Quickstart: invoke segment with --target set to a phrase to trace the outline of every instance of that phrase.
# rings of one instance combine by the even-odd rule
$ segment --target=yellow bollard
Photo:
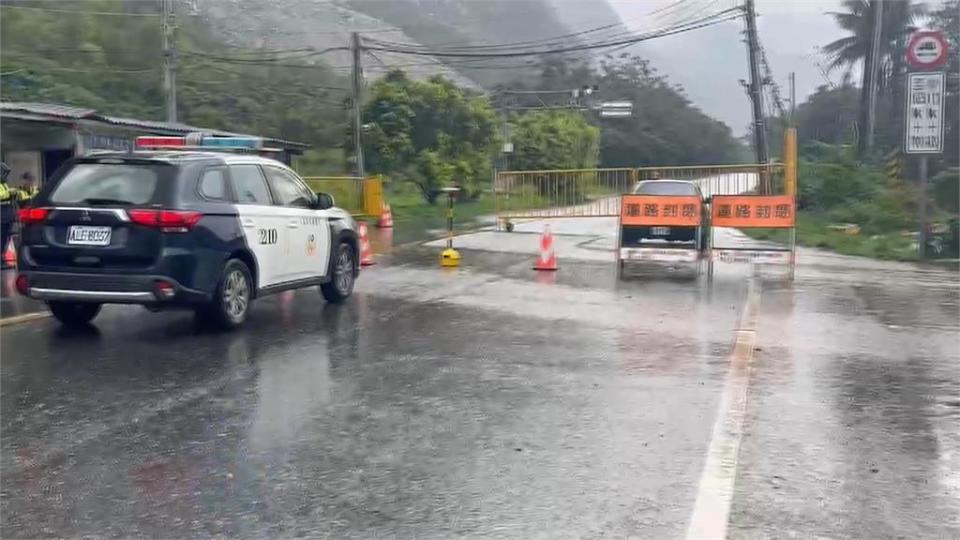
[[[457,192],[459,192],[459,188],[453,187],[449,187],[440,189],[446,193],[448,198],[447,219],[448,230],[447,247],[442,252],[440,258],[441,267],[458,267],[461,259],[459,252],[454,249],[452,244],[453,240],[453,213],[454,197]]]

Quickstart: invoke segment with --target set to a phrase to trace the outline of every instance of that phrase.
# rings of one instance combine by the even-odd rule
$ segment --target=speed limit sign
[[[907,47],[907,59],[912,68],[919,70],[929,70],[938,68],[946,62],[949,52],[947,42],[939,31],[926,30],[917,32],[912,35]]]

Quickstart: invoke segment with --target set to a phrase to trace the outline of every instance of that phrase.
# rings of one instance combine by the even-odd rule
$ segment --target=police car
[[[102,153],[76,158],[64,165],[36,197],[31,207],[19,210],[22,227],[16,286],[22,295],[45,301],[55,318],[67,325],[87,324],[99,313],[102,304],[140,304],[154,310],[172,307],[193,308],[199,316],[228,329],[243,324],[255,299],[275,292],[318,285],[326,301],[341,302],[350,296],[359,272],[357,226],[348,213],[336,207],[330,195],[312,192],[294,171],[277,161],[256,155],[263,142],[254,137],[140,137],[131,153]],[[223,152],[229,148],[248,148],[248,153]]]

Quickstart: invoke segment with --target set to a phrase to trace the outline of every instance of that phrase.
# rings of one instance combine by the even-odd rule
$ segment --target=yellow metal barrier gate
[[[514,218],[602,217],[619,215],[619,195],[628,192],[637,181],[637,170],[628,168],[610,169],[556,170],[530,171],[505,171],[497,173],[495,185],[496,211],[500,222]]]
[[[778,163],[763,165],[756,164],[734,165],[661,167],[527,171],[503,171],[497,173],[494,187],[498,228],[506,225],[509,231],[513,219],[531,219],[585,217],[616,217],[620,215],[620,195],[631,192],[638,181],[657,179],[669,179],[693,181],[698,184],[704,196],[750,194],[778,194],[784,192],[783,166]]]
[[[302,177],[308,186],[315,191],[327,193],[333,196],[338,206],[357,216],[379,216],[384,202],[383,195],[383,180],[379,175],[365,178],[353,176],[324,176]]]

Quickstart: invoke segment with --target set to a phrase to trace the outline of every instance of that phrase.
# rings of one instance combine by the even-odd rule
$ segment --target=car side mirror
[[[335,201],[333,196],[329,194],[321,192],[316,192],[317,198],[315,207],[322,210],[331,208],[335,205]]]

